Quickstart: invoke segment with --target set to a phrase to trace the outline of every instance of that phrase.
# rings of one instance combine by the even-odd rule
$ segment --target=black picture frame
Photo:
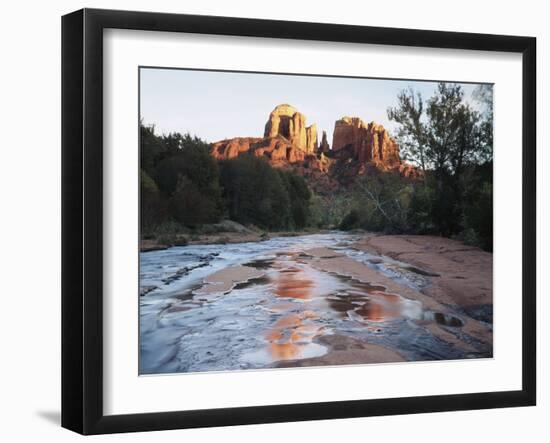
[[[536,38],[526,37],[385,28],[343,25],[157,13],[83,9],[64,16],[62,20],[62,426],[83,434],[94,434],[296,421],[524,406],[536,405],[536,84]],[[102,276],[103,260],[103,165],[103,97],[103,30],[108,28],[307,40],[507,52],[522,54],[523,67],[522,132],[523,233],[522,240],[522,390],[493,392],[299,404],[291,404],[122,415],[103,415],[103,323]]]

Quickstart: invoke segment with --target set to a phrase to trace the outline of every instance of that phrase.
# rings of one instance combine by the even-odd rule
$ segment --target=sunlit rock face
[[[305,151],[298,149],[294,145],[285,138],[279,135],[265,138],[253,146],[252,152],[255,156],[268,158],[271,162],[271,164],[277,166],[285,163],[292,163],[303,162],[305,158]]]
[[[226,160],[234,158],[243,153],[249,152],[251,146],[260,142],[264,139],[260,138],[248,137],[239,137],[237,138],[227,139],[212,144],[211,149],[211,155],[218,160]]]
[[[229,139],[220,141],[212,144],[211,151],[211,155],[218,160],[232,159],[243,153],[248,153],[258,157],[263,157],[267,159],[272,166],[284,166],[285,164],[303,162],[305,158],[305,152],[297,148],[288,140],[282,136],[276,135],[277,136],[260,138],[248,137]]]
[[[312,124],[312,125],[306,128],[306,151],[308,154],[312,154],[316,152],[317,150],[318,143],[317,126],[316,124]]]
[[[282,104],[275,107],[269,116],[265,125],[263,137],[240,137],[219,141],[211,145],[211,155],[218,160],[230,159],[246,154],[263,158],[275,167],[290,168],[307,179],[316,191],[323,193],[333,192],[341,186],[346,186],[353,183],[356,177],[367,174],[371,175],[384,171],[395,171],[403,176],[415,179],[419,174],[418,169],[400,160],[398,145],[383,126],[372,122],[367,124],[362,119],[355,117],[345,117],[335,122],[332,149],[328,142],[326,132],[322,130],[322,137],[319,144],[317,124],[306,125],[306,116],[289,104]]]
[[[308,127],[306,125],[306,117],[292,106],[287,104],[280,104],[270,114],[264,130],[264,137],[272,137],[281,136],[287,139],[295,148],[303,151],[309,154],[313,154],[317,148],[317,128],[315,124]]]
[[[244,153],[248,153],[258,157],[266,158],[272,166],[283,166],[293,164],[303,164],[314,168],[319,164],[315,161],[318,148],[318,135],[316,123],[306,127],[306,117],[292,106],[287,104],[277,105],[270,114],[264,130],[264,137],[239,137],[220,141],[212,144],[211,151],[212,156],[219,160],[232,159]],[[326,168],[326,161],[322,168]]]
[[[336,122],[333,137],[332,149],[337,157],[357,159],[360,163],[372,162],[387,166],[395,166],[400,164],[399,149],[397,144],[390,136],[388,132],[383,126],[373,122],[367,124],[358,117],[344,117]]]

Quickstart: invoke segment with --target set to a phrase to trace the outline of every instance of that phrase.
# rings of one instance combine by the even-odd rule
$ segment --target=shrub
[[[339,229],[346,231],[358,228],[361,222],[361,217],[358,210],[352,209],[342,220],[340,224]]]

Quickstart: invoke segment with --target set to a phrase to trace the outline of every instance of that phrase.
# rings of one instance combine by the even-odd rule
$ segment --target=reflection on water
[[[314,286],[314,282],[306,276],[305,272],[301,269],[296,267],[285,269],[280,269],[275,280],[276,287],[275,292],[278,297],[286,297],[300,299],[308,299],[311,297],[311,293]]]
[[[421,356],[431,358],[438,356],[438,343],[415,325],[414,320],[433,322],[450,327],[463,326],[459,318],[441,313],[424,311],[420,302],[387,292],[386,288],[339,275],[320,271],[310,265],[312,258],[302,251],[313,248],[307,237],[301,246],[295,238],[293,246],[278,250],[263,250],[265,255],[250,255],[240,263],[266,272],[262,276],[243,282],[238,282],[229,293],[206,299],[193,296],[198,282],[185,275],[171,284],[181,287],[188,281],[186,289],[163,296],[158,290],[140,298],[141,373],[188,372],[258,368],[270,367],[278,362],[320,357],[330,350],[318,342],[319,337],[334,334],[347,335],[363,341],[378,343],[386,347],[408,353],[411,359]],[[267,247],[265,242],[260,245],[225,245],[221,248],[240,251]],[[192,258],[175,251],[165,255],[171,260],[170,269],[177,269],[177,257]],[[336,243],[341,236],[315,237],[315,244]],[[200,276],[208,275],[204,266],[192,272]],[[155,283],[152,265],[150,282]],[[223,252],[214,260],[223,260]],[[205,254],[199,247],[196,254]]]
[[[418,319],[422,318],[422,306],[420,302],[407,299],[399,295],[386,292],[386,288],[382,286],[370,284],[348,277],[336,275],[336,278],[346,284],[347,288],[334,294],[334,295],[328,298],[331,308],[345,315],[358,314],[363,320],[373,322],[384,322],[399,318],[405,318]]]
[[[328,350],[316,344],[314,340],[324,335],[335,333],[336,318],[364,323],[374,322],[383,323],[400,318],[422,318],[422,307],[420,303],[387,292],[385,287],[371,284],[337,274],[322,272],[314,269],[301,259],[303,254],[277,254],[275,259],[271,260],[269,277],[273,287],[273,293],[279,300],[273,299],[268,309],[282,315],[264,332],[263,337],[266,342],[265,348],[244,357],[248,361],[263,361],[266,365],[285,360],[296,360],[324,354]],[[290,302],[279,302],[280,298],[293,300]],[[378,326],[375,331],[381,332]]]
[[[252,358],[262,358],[267,364],[279,361],[300,359],[323,355],[326,351],[325,347],[313,343],[313,339],[321,335],[326,328],[317,321],[318,317],[313,311],[303,310],[301,306],[294,303],[275,301],[275,305],[271,308],[283,315],[276,320],[264,334],[267,344],[267,352],[261,349],[259,353],[252,354]],[[272,269],[276,271],[273,277],[274,295],[279,298],[305,301],[311,299],[318,290],[312,270],[295,261],[296,254],[277,254],[277,259],[271,263]]]
[[[315,314],[306,311],[300,314],[288,314],[280,318],[275,323],[265,334],[265,338],[269,344],[268,348],[269,358],[265,359],[271,361],[294,360],[304,358],[308,355],[322,355],[326,350],[311,341],[320,334],[324,328],[322,324],[308,323],[308,321],[316,318]]]

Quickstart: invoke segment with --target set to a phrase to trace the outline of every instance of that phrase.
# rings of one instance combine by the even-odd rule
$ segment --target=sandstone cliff
[[[314,154],[317,150],[318,141],[317,134],[317,128],[316,124],[312,124],[312,125],[306,128],[306,152],[310,154]]]
[[[283,104],[274,108],[265,124],[264,137],[241,137],[219,141],[211,145],[211,155],[219,160],[231,159],[243,154],[266,158],[273,167],[291,168],[310,180],[317,191],[331,192],[341,184],[346,185],[352,183],[357,176],[368,174],[375,174],[379,171],[395,171],[404,176],[413,178],[418,176],[417,169],[400,160],[399,147],[384,127],[373,122],[367,124],[358,117],[345,117],[336,121],[331,150],[324,130],[319,144],[316,123],[306,127],[306,117],[291,105]]]
[[[345,117],[335,122],[332,147],[335,156],[341,158],[352,158],[357,159],[360,163],[373,162],[385,168],[394,167],[400,164],[399,149],[397,144],[390,136],[388,132],[384,127],[373,122],[367,124],[359,118],[355,117]]]
[[[283,166],[286,164],[290,164],[304,161],[306,156],[304,151],[295,147],[289,140],[282,136],[276,135],[277,136],[260,138],[248,137],[230,139],[217,142],[212,144],[211,149],[211,155],[218,160],[232,159],[243,153],[248,153],[258,157],[266,157],[273,166]]]
[[[211,144],[211,155],[218,160],[222,160],[231,159],[236,157],[243,153],[249,152],[252,146],[263,140],[262,138],[246,137],[237,137],[239,138],[227,139]]]

